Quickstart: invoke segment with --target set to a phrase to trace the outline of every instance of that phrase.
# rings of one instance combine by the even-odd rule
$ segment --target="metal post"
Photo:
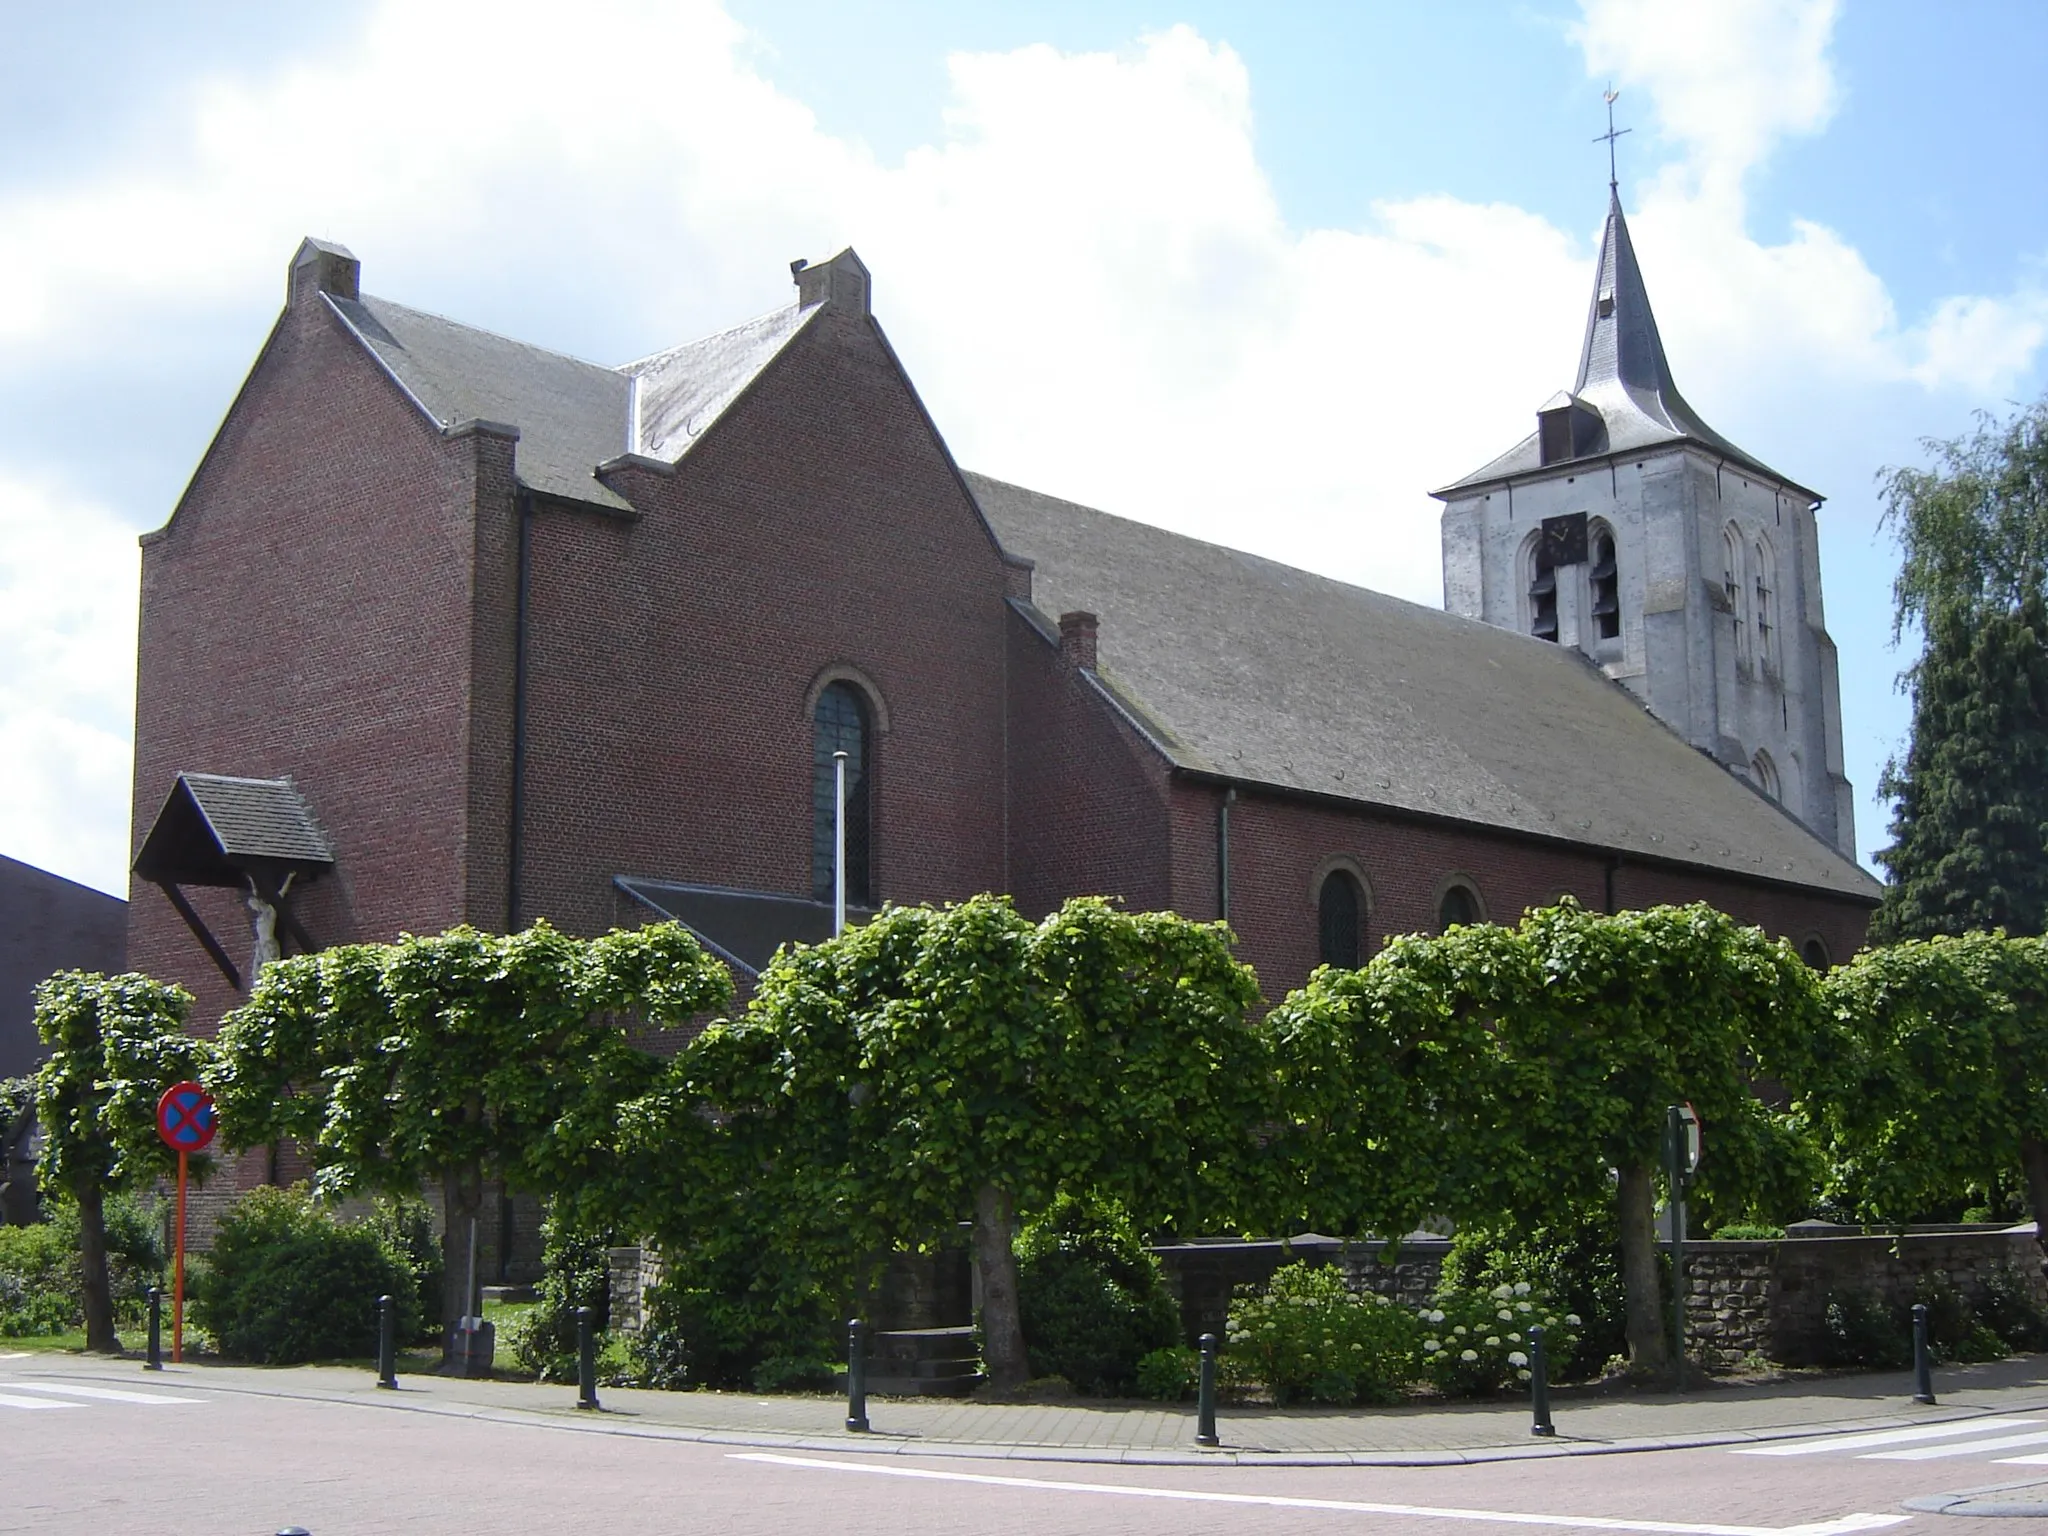
[[[834,937],[844,932],[846,916],[846,887],[845,868],[846,846],[846,774],[849,754],[842,749],[833,753],[835,776],[834,865]]]
[[[1218,1340],[1214,1333],[1203,1333],[1199,1339],[1200,1360],[1198,1384],[1198,1416],[1195,1440],[1199,1446],[1213,1448],[1220,1444],[1216,1423],[1215,1403],[1216,1367]]]
[[[848,1321],[848,1363],[847,1376],[848,1408],[845,1427],[848,1432],[859,1433],[871,1432],[866,1410],[865,1329],[862,1320],[855,1318]]]
[[[1673,1381],[1674,1392],[1685,1391],[1685,1292],[1684,1259],[1685,1225],[1684,1178],[1685,1139],[1680,1107],[1674,1105],[1667,1110],[1667,1168],[1671,1232]]]
[[[148,1340],[146,1369],[159,1371],[163,1369],[161,1338],[162,1291],[159,1287],[151,1286],[148,1291]]]
[[[1543,1437],[1555,1436],[1555,1430],[1550,1411],[1547,1375],[1546,1336],[1545,1329],[1539,1324],[1529,1329],[1531,1383],[1532,1435]]]
[[[596,1391],[594,1320],[593,1309],[587,1306],[578,1306],[575,1311],[578,1339],[578,1369],[579,1391],[577,1408],[583,1410],[598,1410],[600,1406]]]
[[[379,1326],[377,1387],[396,1390],[397,1386],[395,1371],[395,1305],[393,1296],[387,1294],[378,1297]]]
[[[1932,1387],[1929,1345],[1929,1307],[1925,1304],[1915,1304],[1913,1308],[1913,1330],[1915,1389],[1913,1401],[1927,1405],[1933,1405],[1937,1402]]]

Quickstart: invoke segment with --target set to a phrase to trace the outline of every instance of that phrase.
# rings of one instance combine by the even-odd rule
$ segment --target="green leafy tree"
[[[176,1169],[177,1157],[156,1134],[155,1111],[162,1092],[176,1082],[199,1077],[208,1059],[207,1047],[182,1030],[193,999],[183,990],[139,974],[111,976],[73,970],[54,974],[36,987],[34,1015],[39,1034],[52,1053],[33,1078],[36,1112],[44,1137],[39,1176],[44,1190],[69,1196],[78,1214],[83,1301],[88,1350],[118,1353],[108,1251],[105,1198],[110,1193],[141,1187]],[[207,1165],[203,1157],[195,1163],[202,1177]]]
[[[667,1111],[702,1126],[713,1112],[755,1208],[775,1212],[783,1244],[829,1289],[855,1293],[891,1249],[933,1245],[969,1216],[982,1284],[984,1349],[993,1383],[1012,1387],[1028,1376],[1012,1242],[1018,1214],[1042,1210],[1062,1191],[1117,1198],[1143,1228],[1214,1218],[1237,1201],[1268,1087],[1245,1015],[1258,996],[1250,971],[1232,957],[1227,929],[1166,914],[1127,914],[1098,899],[1075,900],[1034,926],[1001,898],[983,897],[945,908],[892,908],[831,942],[779,954],[742,1019],[707,1030],[680,1062],[691,1086]]]
[[[322,1192],[416,1191],[424,1181],[438,1181],[444,1198],[443,1324],[469,1310],[467,1244],[488,1180],[536,1190],[572,1185],[584,1176],[616,1179],[618,1106],[655,1086],[664,1064],[632,1043],[635,1026],[679,1026],[730,999],[730,975],[678,924],[663,924],[582,941],[541,924],[504,937],[465,928],[385,945],[346,946],[266,966],[248,1003],[223,1020],[219,1061],[206,1078],[219,1101],[225,1138],[237,1150],[290,1137],[311,1153]]]
[[[2028,593],[2015,610],[1950,603],[1931,615],[1924,652],[1912,675],[1914,710],[1911,742],[1904,764],[1888,764],[1879,791],[1894,801],[1891,846],[1876,856],[1891,878],[1869,936],[1878,943],[1997,928],[2034,936],[2048,928],[2048,609],[2039,593]]]
[[[1905,762],[1888,764],[1879,789],[1895,802],[1891,846],[1877,857],[1890,874],[1890,888],[1871,929],[1884,942],[2002,924],[2015,933],[2040,934],[2048,917],[2048,645],[2048,398],[2000,423],[1982,416],[1972,434],[1925,443],[1932,467],[1888,470],[1883,478],[1887,524],[1898,537],[1903,561],[1894,583],[1894,638],[1917,624],[1923,649],[1901,679],[1914,695],[1913,733]]]
[[[2033,1212],[2048,1233],[2048,949],[2040,939],[1980,933],[1907,942],[1868,950],[1828,974],[1822,986],[1840,1046],[1804,1107],[1825,1131],[1833,1155],[1832,1192],[1870,1219],[1902,1222],[1966,1187],[1994,1188],[2002,1176],[2022,1173]]]
[[[1653,1229],[1667,1106],[1690,1101],[1710,1128],[1711,1148],[1696,1196],[1709,1211],[1804,1202],[1817,1170],[1790,1117],[1770,1111],[1751,1089],[1758,1074],[1805,1081],[1821,1016],[1811,973],[1788,947],[1702,904],[1604,916],[1569,902],[1527,914],[1518,927],[1471,927],[1393,942],[1360,972],[1322,971],[1268,1018],[1287,1117],[1276,1147],[1304,1216],[1326,1223],[1399,1237],[1424,1213],[1561,1228],[1582,1222],[1588,1205],[1612,1202],[1619,1229],[1631,1365],[1647,1372],[1669,1366]]]

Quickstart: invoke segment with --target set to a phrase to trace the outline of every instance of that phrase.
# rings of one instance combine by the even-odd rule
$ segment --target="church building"
[[[834,881],[833,754],[849,755],[846,885],[854,911],[1008,891],[1032,915],[1089,892],[1231,923],[1270,1000],[1323,964],[1359,965],[1390,935],[1518,915],[1567,893],[1602,910],[1702,899],[1791,940],[1817,965],[1855,951],[1880,888],[1855,862],[1832,646],[1823,628],[1813,495],[1711,432],[1675,389],[1617,200],[1610,211],[1578,375],[1518,447],[1442,492],[1446,612],[970,473],[957,465],[875,318],[870,274],[852,251],[795,270],[791,303],[723,333],[614,367],[573,359],[371,295],[349,250],[308,239],[290,260],[284,310],[168,523],[144,537],[129,963],[194,989],[202,1026],[236,1003],[265,956],[469,923],[500,931],[543,918],[578,934],[673,915],[727,958],[744,984],[782,943],[826,936]]]

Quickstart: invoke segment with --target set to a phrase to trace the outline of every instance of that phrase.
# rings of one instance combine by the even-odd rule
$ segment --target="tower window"
[[[871,714],[866,698],[854,684],[838,680],[821,691],[814,713],[813,790],[813,897],[824,902],[834,896],[836,795],[835,752],[847,752],[845,832],[847,901],[851,904],[873,905],[872,858],[872,743]]]
[[[1532,543],[1531,576],[1528,592],[1531,620],[1531,634],[1555,643],[1559,635],[1556,574],[1550,541],[1539,534]]]
[[[1483,921],[1477,895],[1471,887],[1463,883],[1453,883],[1446,888],[1440,898],[1437,917],[1439,933],[1456,926],[1469,926]]]
[[[1590,572],[1591,602],[1595,634],[1600,639],[1614,639],[1620,635],[1620,616],[1618,598],[1618,569],[1614,538],[1605,528],[1595,531],[1592,544],[1593,561]]]
[[[1357,881],[1345,870],[1335,870],[1323,880],[1319,895],[1319,951],[1321,964],[1348,969],[1357,968],[1360,959],[1361,895]]]
[[[1741,540],[1735,527],[1731,523],[1723,530],[1723,593],[1726,605],[1732,617],[1737,664],[1746,664],[1749,656],[1747,597],[1743,581]]]
[[[1772,666],[1776,661],[1776,617],[1774,609],[1775,596],[1771,574],[1774,564],[1768,544],[1760,539],[1753,548],[1754,570],[1754,605],[1753,610],[1758,655],[1763,665]]]
[[[1774,801],[1781,801],[1781,784],[1773,761],[1767,752],[1759,751],[1752,760],[1751,775],[1758,788]]]

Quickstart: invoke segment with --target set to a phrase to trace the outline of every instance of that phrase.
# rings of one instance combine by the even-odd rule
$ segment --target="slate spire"
[[[1719,436],[1706,426],[1679,393],[1671,373],[1616,187],[1610,184],[1610,198],[1574,392],[1599,407],[1608,403],[1599,397],[1621,391],[1637,410],[1679,435],[1720,443]]]

